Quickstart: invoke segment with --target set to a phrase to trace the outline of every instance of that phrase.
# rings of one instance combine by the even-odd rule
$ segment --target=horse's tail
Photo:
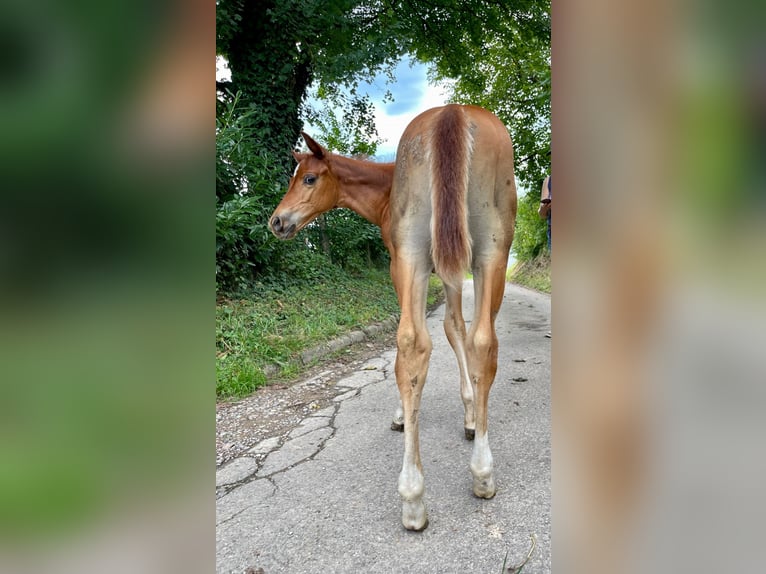
[[[468,185],[470,164],[473,151],[473,136],[470,130],[466,116],[461,106],[452,104],[443,108],[439,113],[434,123],[430,145],[431,152],[432,216],[431,224],[432,246],[432,258],[437,274],[443,278],[461,275],[468,269],[471,263],[471,241],[468,229],[468,218],[466,197]]]

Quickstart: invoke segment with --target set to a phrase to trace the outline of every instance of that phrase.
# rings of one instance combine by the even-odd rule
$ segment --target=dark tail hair
[[[432,212],[431,230],[432,238],[432,258],[436,272],[443,278],[463,273],[471,264],[471,242],[468,230],[466,197],[468,184],[470,163],[473,150],[473,137],[463,110],[460,106],[452,104],[444,107],[435,120],[430,143],[431,154]]]

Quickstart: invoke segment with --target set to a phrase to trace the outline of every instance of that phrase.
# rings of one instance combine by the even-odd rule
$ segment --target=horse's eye
[[[314,185],[316,181],[316,176],[312,174],[307,174],[303,179],[303,183],[307,185]]]

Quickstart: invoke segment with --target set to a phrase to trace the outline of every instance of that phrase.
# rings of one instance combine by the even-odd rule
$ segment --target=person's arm
[[[541,202],[538,210],[538,214],[541,219],[547,219],[551,209],[551,200],[550,193],[548,187],[548,182],[550,175],[544,180],[541,192]]]

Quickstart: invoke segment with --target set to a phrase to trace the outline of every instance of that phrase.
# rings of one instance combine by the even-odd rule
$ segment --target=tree
[[[353,85],[360,77],[373,75],[385,65],[393,63],[402,53],[402,48],[383,22],[380,3],[354,0],[217,0],[217,52],[227,58],[232,75],[231,81],[218,87],[231,93],[240,92],[244,104],[253,109],[252,123],[259,136],[256,146],[271,151],[286,168],[290,161],[289,153],[296,141],[302,126],[302,113],[308,89],[316,79],[330,92],[331,86]]]
[[[233,78],[227,88],[232,94],[240,90],[244,104],[254,107],[253,120],[262,140],[258,143],[285,157],[300,133],[306,95],[315,80],[326,97],[347,98],[357,114],[370,116],[371,108],[355,90],[359,81],[383,70],[391,72],[393,66],[404,53],[412,53],[421,61],[434,63],[438,77],[458,79],[455,98],[488,107],[513,125],[537,126],[546,124],[545,94],[549,95],[550,27],[549,0],[264,0],[258,2],[243,0],[217,0],[217,51],[228,59]],[[535,167],[535,157],[528,153],[522,157]]]

